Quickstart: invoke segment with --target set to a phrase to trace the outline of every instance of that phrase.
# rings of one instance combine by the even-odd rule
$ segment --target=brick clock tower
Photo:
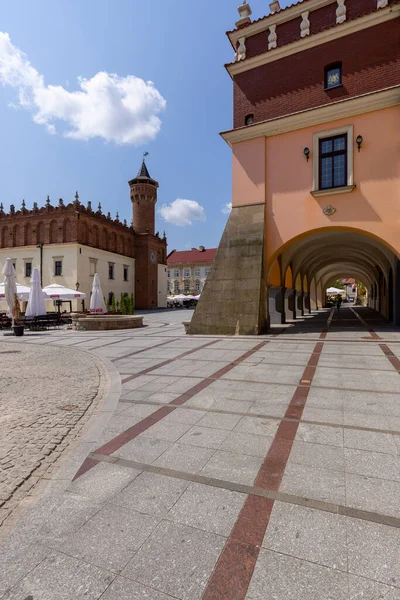
[[[133,208],[133,225],[135,232],[135,306],[140,309],[153,309],[160,305],[160,298],[165,295],[167,283],[166,276],[166,260],[167,242],[166,237],[160,238],[158,232],[155,234],[155,207],[157,200],[157,190],[159,186],[158,182],[151,178],[144,159],[136,177],[128,182],[130,187],[130,196]]]

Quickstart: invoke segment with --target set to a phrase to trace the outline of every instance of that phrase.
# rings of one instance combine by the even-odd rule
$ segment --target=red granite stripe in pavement
[[[369,325],[367,321],[355,310],[351,307],[350,308],[350,309],[356,316],[363,326],[368,332],[373,340],[380,340],[382,339]]]
[[[168,404],[162,407],[141,421],[117,436],[95,451],[98,454],[111,455],[123,446],[154,425],[181,405],[185,403],[198,393],[204,389],[266,345],[269,341],[263,341],[237,359],[220,369],[209,378],[203,380],[175,399]],[[74,477],[73,481],[95,466],[99,462],[87,457]],[[215,340],[196,349],[198,350],[217,342]],[[181,355],[174,359],[169,359],[165,364],[172,362],[183,356]],[[185,355],[195,352],[195,350],[183,354]],[[160,364],[153,368],[160,368]]]
[[[379,346],[392,365],[397,371],[400,375],[400,360],[390,349],[386,344],[379,344]]]
[[[248,496],[245,502],[230,536],[220,556],[215,569],[202,596],[202,600],[244,600],[246,595],[272,511],[274,500],[255,496]],[[280,486],[299,424],[295,422],[285,422],[281,421],[273,441],[255,480],[256,487],[278,491]],[[317,343],[308,364],[288,406],[285,417],[301,418],[324,343]]]
[[[181,354],[174,358],[168,359],[151,367],[145,369],[122,380],[123,384],[128,382],[143,375],[158,369],[169,364],[174,361],[179,360],[196,352],[217,343],[220,340],[213,340],[202,345],[198,347],[185,352]]]
[[[81,476],[99,463],[95,460],[91,458],[86,458],[72,480],[73,481]]]

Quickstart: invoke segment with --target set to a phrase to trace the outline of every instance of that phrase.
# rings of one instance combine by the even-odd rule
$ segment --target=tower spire
[[[149,154],[148,152],[144,152],[141,167],[137,175],[137,179],[142,178],[151,179],[151,177],[147,168],[145,160],[146,158]]]
[[[136,177],[128,182],[130,187],[130,195],[133,207],[133,224],[134,228],[137,233],[148,233],[154,236],[155,230],[155,205],[157,201],[157,194],[158,182],[152,179],[147,168],[145,160],[148,152],[143,153],[142,164]]]

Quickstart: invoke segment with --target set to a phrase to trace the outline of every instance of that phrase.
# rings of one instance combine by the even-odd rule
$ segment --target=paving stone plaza
[[[191,317],[191,311],[167,311],[144,314],[144,329],[103,333],[55,330],[18,339],[2,337],[0,350],[9,374],[15,364],[17,372],[2,385],[0,432],[0,475],[4,521],[0,531],[0,600],[312,600],[398,600],[400,596],[400,332],[369,309],[344,307],[339,311],[321,310],[298,320],[294,326],[274,327],[270,334],[257,337],[185,336],[182,321]]]

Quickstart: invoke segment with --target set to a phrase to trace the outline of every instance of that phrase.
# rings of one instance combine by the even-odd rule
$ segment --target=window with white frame
[[[123,278],[124,282],[128,282],[129,270],[129,266],[127,265],[123,265]]]
[[[179,270],[176,270],[175,273],[175,277],[178,278],[179,278],[180,272],[179,274]]]
[[[200,290],[200,284],[198,281],[195,285],[195,289],[198,293]]]
[[[170,270],[168,270],[167,273],[167,277],[170,278]]]
[[[25,277],[31,277],[32,273],[32,261],[30,260],[26,260],[25,263]]]
[[[54,276],[62,276],[62,260],[61,258],[59,259],[55,259],[54,262]]]
[[[349,125],[341,128],[323,131],[317,133],[313,135],[313,188],[312,193],[318,195],[351,191],[354,187],[353,164],[353,126]]]
[[[108,275],[109,280],[113,280],[114,278],[114,276],[115,264],[110,262],[108,263],[109,267],[109,277]]]
[[[200,268],[197,268],[195,271],[195,277],[200,277]]]
[[[175,292],[179,292],[179,284],[177,281],[175,284]]]
[[[206,278],[208,276],[210,272],[210,268],[206,268],[205,271]]]
[[[185,269],[184,272],[184,276],[185,278],[189,278],[190,276],[190,271],[189,269]]]
[[[185,292],[189,292],[190,290],[190,283],[186,281],[185,280],[184,286],[184,290]]]

